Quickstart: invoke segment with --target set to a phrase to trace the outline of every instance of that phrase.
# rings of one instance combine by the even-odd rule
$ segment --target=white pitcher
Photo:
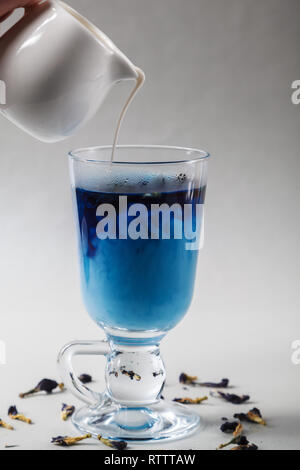
[[[62,1],[48,0],[25,10],[25,16],[0,38],[0,113],[29,134],[43,142],[57,142],[73,134],[94,115],[107,94],[114,84],[121,80],[137,79],[138,75],[135,67],[107,36],[91,23]]]

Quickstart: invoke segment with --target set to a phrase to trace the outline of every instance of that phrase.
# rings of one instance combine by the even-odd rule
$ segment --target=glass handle
[[[90,389],[80,381],[77,375],[74,371],[73,364],[73,357],[83,355],[101,355],[105,356],[111,352],[107,341],[74,341],[64,346],[60,352],[58,358],[58,363],[63,381],[68,390],[79,399],[92,406],[98,406],[104,399],[104,395]]]

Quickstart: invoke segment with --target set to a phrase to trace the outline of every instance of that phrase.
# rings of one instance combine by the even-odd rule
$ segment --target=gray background
[[[70,4],[98,25],[146,74],[147,82],[129,110],[120,135],[120,143],[149,143],[201,147],[211,152],[206,215],[206,243],[201,255],[193,305],[184,321],[168,335],[162,347],[168,370],[167,396],[173,397],[178,374],[184,370],[207,380],[228,376],[239,392],[249,393],[255,405],[261,407],[271,426],[249,437],[264,448],[300,448],[300,368],[291,364],[291,341],[300,338],[299,267],[299,181],[300,107],[291,103],[291,83],[300,77],[299,45],[300,41],[299,0],[84,0],[69,0]],[[132,84],[117,86],[92,122],[74,138],[60,144],[48,145],[35,141],[1,117],[0,200],[1,228],[0,234],[1,296],[0,338],[7,345],[7,366],[0,366],[1,383],[0,402],[4,411],[21,389],[29,388],[44,376],[57,377],[55,360],[58,350],[65,342],[77,338],[97,338],[103,336],[86,314],[80,295],[76,247],[66,152],[77,146],[110,144],[118,114]],[[72,432],[71,427],[64,433],[57,410],[61,399],[57,395],[51,398],[38,397],[18,404],[40,424],[25,432],[22,422],[12,440],[26,448],[47,448],[50,435]],[[207,424],[209,432],[196,434],[194,438],[158,448],[214,448],[223,439],[218,430],[220,417],[231,413],[231,406],[212,399],[199,409]],[[103,383],[102,362],[92,360],[90,364],[82,363],[81,368],[99,377],[98,388]]]

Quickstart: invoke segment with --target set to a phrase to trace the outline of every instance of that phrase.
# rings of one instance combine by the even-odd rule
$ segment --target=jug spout
[[[112,82],[118,82],[122,80],[138,80],[140,76],[141,71],[120,51],[115,57],[111,65],[111,78],[110,76]]]

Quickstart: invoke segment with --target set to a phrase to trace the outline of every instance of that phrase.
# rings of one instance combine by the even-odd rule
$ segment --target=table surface
[[[249,441],[255,443],[261,449],[300,449],[299,433],[300,423],[299,394],[300,390],[298,376],[299,370],[291,361],[291,350],[287,349],[288,342],[279,341],[275,350],[263,342],[257,341],[257,348],[250,351],[238,335],[235,343],[227,344],[225,339],[223,354],[220,347],[208,354],[203,353],[208,346],[204,343],[200,344],[190,344],[186,335],[189,329],[189,322],[185,322],[164,340],[162,347],[168,372],[168,378],[164,393],[165,399],[172,399],[176,396],[187,396],[194,397],[209,394],[209,388],[191,388],[184,390],[178,379],[180,371],[199,375],[200,380],[219,380],[226,375],[230,380],[230,387],[227,392],[250,395],[249,403],[242,405],[233,405],[219,398],[210,396],[208,400],[199,405],[188,405],[202,418],[202,427],[188,438],[176,441],[143,445],[130,445],[130,449],[170,450],[197,449],[215,450],[219,444],[228,440],[228,436],[220,431],[222,417],[232,418],[235,412],[246,412],[255,406],[259,408],[267,422],[267,426],[245,423],[245,433]],[[60,449],[50,443],[52,437],[59,435],[78,435],[70,421],[64,423],[59,415],[62,402],[80,407],[80,402],[67,391],[56,392],[49,396],[41,394],[21,400],[18,396],[19,392],[29,389],[45,376],[59,380],[55,362],[55,350],[43,352],[41,347],[41,356],[32,357],[32,362],[28,364],[26,355],[20,355],[16,349],[15,355],[9,357],[8,365],[0,367],[2,383],[6,385],[1,387],[1,417],[6,420],[6,411],[10,405],[16,404],[19,410],[32,419],[34,424],[28,425],[21,422],[14,422],[15,432],[0,428],[0,447],[6,445],[17,445],[16,449]],[[77,358],[78,373],[86,372],[92,374],[94,378],[93,388],[103,390],[102,364],[98,364],[99,358]],[[89,440],[69,449],[108,450],[104,445],[94,440]],[[183,354],[179,353],[178,340],[182,341]],[[248,327],[249,338],[255,329]],[[14,362],[18,364],[17,368],[13,366]],[[174,354],[177,350],[175,361]]]

